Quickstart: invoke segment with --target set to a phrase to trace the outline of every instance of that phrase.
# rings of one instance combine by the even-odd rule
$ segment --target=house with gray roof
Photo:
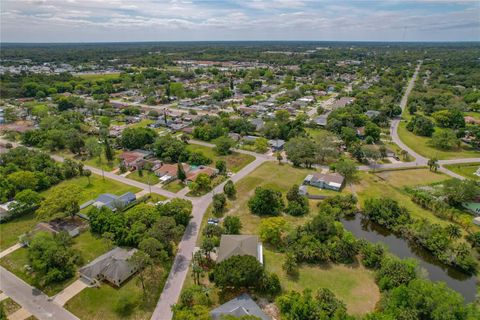
[[[274,140],[269,140],[268,143],[273,151],[278,151],[282,150],[285,144],[285,141],[281,139],[272,139]]]
[[[303,183],[305,185],[309,185],[317,187],[323,189],[328,189],[338,191],[342,188],[344,181],[344,177],[337,173],[317,173],[315,174],[307,175]]]
[[[80,276],[92,284],[105,280],[118,287],[126,280],[138,271],[138,266],[132,264],[129,260],[138,249],[133,249],[129,250],[117,247],[100,256],[79,270]]]
[[[210,312],[211,317],[215,320],[223,319],[224,316],[232,316],[236,317],[249,316],[253,316],[263,320],[270,320],[271,318],[264,313],[261,309],[255,302],[248,294],[243,294],[229,301],[215,309]]]
[[[128,192],[120,196],[118,196],[111,194],[107,193],[99,195],[92,204],[97,208],[105,206],[115,212],[118,208],[123,208],[127,206],[136,200],[136,195],[131,192]]]
[[[259,262],[263,264],[263,247],[257,236],[251,235],[221,235],[220,245],[218,251],[217,263],[227,259],[233,256],[240,255],[250,255],[255,257]]]

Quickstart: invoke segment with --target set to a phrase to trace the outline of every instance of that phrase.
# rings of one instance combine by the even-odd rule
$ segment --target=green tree
[[[41,203],[42,197],[38,193],[34,191],[29,189],[25,189],[15,195],[14,201],[9,205],[9,209],[13,216],[17,216],[33,211]]]
[[[234,234],[232,235],[240,234],[241,228],[242,228],[242,224],[239,217],[235,216],[226,216],[223,222],[223,226],[226,234]]]
[[[215,151],[220,155],[226,155],[230,153],[232,151],[230,150],[235,144],[235,143],[231,138],[223,136],[224,137],[220,137],[215,140]]]
[[[225,160],[217,160],[215,164],[216,168],[219,172],[219,174],[224,175],[226,175],[227,171],[227,167],[226,162]]]
[[[417,267],[417,264],[415,260],[408,259],[402,260],[392,257],[387,257],[382,260],[380,269],[378,270],[376,275],[377,279],[380,289],[385,290],[389,290],[400,286],[403,284],[407,284],[413,280],[417,277],[416,271]]]
[[[427,165],[429,166],[429,170],[432,171],[438,172],[437,171],[439,167],[438,160],[437,158],[433,158],[428,160]]]
[[[302,137],[297,137],[289,140],[285,145],[285,151],[288,159],[292,162],[294,166],[299,166],[303,164],[305,167],[310,168],[314,164],[316,159],[315,149],[315,145],[310,139]]]
[[[283,245],[286,239],[287,233],[289,229],[286,220],[282,217],[272,217],[268,218],[262,219],[260,223],[259,234],[262,241],[278,247]]]
[[[452,224],[450,224],[446,226],[446,230],[450,239],[458,239],[462,236],[462,232],[460,227],[458,225]]]
[[[157,136],[157,133],[153,129],[147,128],[137,127],[135,128],[127,128],[123,131],[121,136],[120,141],[121,146],[129,150],[145,148],[144,147],[149,144],[152,144]]]
[[[182,163],[178,162],[177,165],[177,177],[180,181],[184,182],[185,181],[187,177]]]
[[[216,286],[221,289],[231,289],[236,290],[244,288],[254,288],[258,286],[258,280],[262,278],[264,271],[263,266],[258,262],[257,258],[249,255],[236,255],[222,261],[216,265],[211,275],[211,277]]]
[[[44,221],[47,220],[51,220],[62,217],[67,216],[73,217],[79,210],[78,195],[81,191],[79,187],[75,186],[57,186],[53,187],[45,198],[41,203],[39,208],[36,212],[37,218]]]
[[[480,188],[478,184],[473,180],[469,180],[451,179],[443,183],[442,194],[446,197],[446,201],[453,206],[457,206],[461,205],[461,203],[469,201],[475,198],[480,192]]]
[[[430,142],[431,145],[436,148],[443,150],[451,150],[458,147],[460,143],[460,141],[457,137],[454,131],[450,129],[443,129],[445,130],[438,131],[434,133]]]
[[[225,194],[223,193],[218,193],[220,194],[215,194],[213,197],[212,206],[213,204],[213,213],[218,216],[222,215],[226,207],[227,200]]]
[[[269,188],[257,187],[255,190],[255,194],[250,198],[248,202],[248,206],[250,210],[253,214],[262,215],[279,215],[283,211],[284,207],[284,203],[280,192]]]
[[[235,198],[236,194],[236,189],[234,184],[233,181],[229,180],[225,183],[225,184],[223,188],[224,193],[226,194],[229,199],[231,199]]]
[[[83,174],[86,178],[87,176],[88,182],[88,186],[92,185],[91,184],[90,178],[92,174],[91,170],[87,169],[85,169],[84,171],[83,169]]]
[[[335,171],[340,174],[345,178],[346,183],[350,183],[355,182],[358,171],[356,164],[351,160],[347,159],[343,159],[335,163]]]

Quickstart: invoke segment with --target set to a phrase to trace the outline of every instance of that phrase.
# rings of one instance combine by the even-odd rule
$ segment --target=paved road
[[[57,304],[49,300],[48,296],[37,289],[27,284],[12,273],[0,266],[0,290],[1,290],[19,304],[30,313],[41,320],[45,319],[48,320],[77,320],[79,319],[68,311]]]
[[[223,187],[226,181],[218,186],[211,192],[199,198],[193,200],[193,217],[186,229],[185,233],[179,245],[179,249],[175,258],[174,263],[168,277],[167,281],[151,319],[160,320],[170,320],[172,316],[171,306],[177,302],[180,296],[196,244],[199,233],[202,220],[205,213],[212,200],[214,194],[223,192]],[[263,163],[269,160],[265,157],[257,157],[256,159],[230,178],[234,183],[245,177]]]

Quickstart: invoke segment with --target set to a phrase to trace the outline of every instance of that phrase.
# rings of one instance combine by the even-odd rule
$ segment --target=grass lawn
[[[94,199],[99,195],[103,193],[109,193],[117,195],[123,194],[129,191],[135,193],[139,192],[141,189],[131,186],[106,178],[103,181],[102,177],[94,174],[92,174],[91,178],[90,176],[91,185],[88,185],[88,181],[87,177],[77,177],[69,180],[63,181],[56,186],[65,186],[69,187],[74,185],[81,188],[81,191],[78,195],[79,205],[89,200]],[[47,190],[41,193],[43,196],[47,196],[51,190]]]
[[[84,230],[78,237],[74,238],[73,248],[81,252],[82,257],[85,259],[84,265],[90,262],[110,249],[107,244],[104,240],[92,234],[89,230]]]
[[[234,152],[228,155],[224,156],[217,155],[215,151],[211,148],[206,146],[198,145],[192,143],[187,146],[187,150],[193,152],[200,152],[204,154],[208,158],[212,159],[212,163],[211,166],[215,166],[215,162],[218,160],[225,160],[227,164],[227,169],[233,172],[237,172],[251,162],[255,160],[254,156],[240,153]]]
[[[348,313],[354,315],[362,315],[374,310],[376,304],[380,298],[380,293],[375,281],[374,272],[364,268],[361,264],[345,265],[340,264],[318,265],[300,265],[297,279],[289,276],[283,271],[282,266],[285,258],[284,254],[274,252],[264,248],[265,266],[268,271],[276,273],[279,277],[284,291],[296,290],[300,292],[307,288],[312,290],[314,294],[320,288],[328,288],[341,300],[347,305]]]
[[[125,319],[150,319],[152,313],[155,307],[156,302],[164,285],[168,273],[160,269],[161,284],[156,287],[155,297],[151,300],[154,301],[151,305],[145,306],[141,304],[142,294],[141,284],[138,281],[138,276],[135,276],[123,284],[120,288],[116,288],[104,282],[99,288],[87,288],[74,297],[65,305],[66,309],[73,313],[81,319],[102,320]],[[130,316],[121,316],[115,312],[115,306],[120,297],[124,295],[132,295],[138,303]]]
[[[462,143],[461,148],[458,150],[446,151],[437,149],[433,147],[428,144],[431,138],[427,137],[418,136],[411,132],[406,129],[406,122],[402,121],[399,126],[398,131],[399,136],[403,143],[419,154],[425,157],[430,158],[436,158],[440,160],[448,159],[469,158],[478,157],[479,153],[478,150],[475,150],[466,144]],[[442,130],[437,127],[436,130]]]
[[[447,165],[443,166],[450,170],[467,178],[475,180],[480,180],[480,177],[474,174],[479,168],[480,167],[480,163],[466,163],[462,164],[455,164]]]
[[[143,170],[143,176],[139,176],[139,171],[137,170],[128,175],[127,178],[137,181],[147,184],[154,185],[158,183],[159,182],[159,178],[152,172],[147,170]]]
[[[176,193],[183,189],[186,186],[179,180],[174,180],[163,186],[162,188],[171,192]]]
[[[34,285],[34,279],[33,274],[25,270],[25,266],[29,264],[28,255],[28,250],[25,248],[21,248],[4,257],[0,260],[0,264],[8,270],[13,273],[20,278],[30,285]],[[52,284],[45,286],[37,287],[42,291],[49,296],[54,295],[59,292],[66,287],[75,280],[75,276],[62,282]]]
[[[22,308],[21,307],[20,305],[10,298],[7,298],[1,302],[2,305],[6,314],[6,315],[10,315]]]
[[[307,128],[306,131],[308,135],[310,135],[311,138],[316,141],[322,140],[324,137],[331,134],[330,132],[324,129],[317,129]]]
[[[154,122],[154,120],[150,119],[142,119],[142,120],[138,122],[128,126],[131,128],[144,128],[146,127]]]
[[[33,213],[26,215],[12,220],[5,223],[0,224],[0,250],[4,250],[18,242],[18,237],[23,234],[30,230],[35,226],[37,222]]]
[[[80,161],[86,165],[97,168],[102,169],[102,168],[106,171],[111,171],[118,167],[120,163],[118,157],[122,152],[122,150],[118,150],[114,149],[114,160],[109,162],[105,158],[104,153],[102,153],[102,157],[100,161],[99,157],[85,159],[86,155],[80,156],[74,154],[67,150],[61,150],[55,151],[55,155],[62,156],[60,157],[72,159],[76,161]]]

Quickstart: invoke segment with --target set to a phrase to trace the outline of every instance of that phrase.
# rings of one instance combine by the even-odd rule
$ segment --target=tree
[[[410,215],[407,209],[399,205],[397,201],[389,198],[371,198],[366,200],[364,206],[364,214],[370,219],[387,228],[392,229],[396,228],[398,226],[405,225],[411,221]]]
[[[403,284],[407,284],[413,280],[417,277],[416,271],[417,267],[416,261],[412,259],[406,259],[402,260],[398,258],[392,257],[387,257],[382,260],[380,269],[377,272],[376,276],[379,286],[381,290],[389,290],[397,287]]]
[[[350,183],[355,181],[358,170],[356,165],[352,160],[346,159],[342,159],[335,164],[335,171],[340,174],[345,178],[346,183]]]
[[[130,150],[144,148],[148,144],[152,144],[157,136],[157,133],[153,129],[147,128],[138,127],[134,128],[127,128],[123,131],[120,139],[120,143],[122,147]]]
[[[217,160],[215,164],[216,166],[216,168],[219,172],[219,174],[224,175],[226,175],[227,171],[226,161],[224,160]]]
[[[223,188],[224,193],[226,194],[229,199],[231,199],[235,198],[236,194],[236,189],[234,184],[233,181],[229,180],[225,183],[225,184]]]
[[[370,137],[376,142],[378,142],[380,139],[381,129],[376,124],[372,122],[368,122],[365,127],[365,136]]]
[[[170,201],[166,203],[157,206],[157,211],[163,216],[173,217],[176,223],[176,224],[185,226],[186,227],[192,217],[191,215],[192,211],[192,203],[186,199],[175,198]]]
[[[33,211],[40,203],[42,199],[39,193],[29,189],[25,189],[16,194],[14,199],[15,201],[10,204],[8,208],[12,215],[16,217],[29,212]]]
[[[451,240],[454,239],[459,239],[462,235],[461,229],[458,225],[452,224],[450,224],[445,227],[445,228],[448,235]]]
[[[143,295],[143,299],[147,301],[147,295],[148,293],[146,289],[145,282],[145,275],[144,271],[146,267],[152,264],[152,261],[150,256],[146,253],[140,250],[137,250],[128,261],[130,263],[135,266],[137,270],[139,270],[138,274],[139,278],[138,278],[142,288]]]
[[[98,141],[97,138],[93,137],[90,137],[86,139],[85,144],[85,148],[90,157],[95,158],[93,157],[97,157],[101,154],[102,150],[101,146]]]
[[[276,157],[278,161],[279,165],[280,165],[283,159],[283,157],[281,153],[282,152],[276,152]]]
[[[404,161],[408,160],[408,151],[407,151],[403,149],[400,151],[400,155],[401,154]]]
[[[309,211],[309,205],[307,196],[300,195],[299,190],[299,185],[293,185],[287,194],[288,205],[286,209],[287,213],[293,216],[299,216],[307,214]]]
[[[185,156],[188,153],[186,149],[186,145],[177,139],[170,135],[165,135],[156,139],[155,143],[152,145],[152,149],[157,157],[166,162],[180,162]]]
[[[195,182],[198,186],[198,190],[200,190],[207,191],[211,189],[211,180],[209,176],[205,173],[201,173],[196,177]]]
[[[213,197],[212,206],[213,204],[213,211],[215,215],[220,216],[224,211],[226,207],[226,204],[227,200],[225,194],[221,193],[217,194],[216,193]]]
[[[186,134],[182,134],[181,137],[181,141],[186,144],[188,144],[188,143],[190,139],[190,137]]]
[[[289,251],[286,255],[286,258],[282,266],[282,268],[289,276],[293,276],[293,277],[298,275],[298,266],[295,255],[290,252]]]
[[[432,171],[438,172],[437,171],[439,167],[438,160],[437,158],[433,158],[428,160],[427,165],[429,166],[429,170]]]
[[[283,211],[284,207],[282,196],[280,192],[269,188],[257,187],[255,190],[255,194],[250,198],[248,202],[248,206],[250,210],[253,214],[262,215],[279,215]]]
[[[459,146],[460,142],[460,141],[457,137],[454,131],[450,129],[443,129],[445,130],[438,131],[434,133],[430,142],[431,145],[436,148],[443,150],[451,150]]]
[[[263,266],[258,261],[256,257],[248,255],[236,255],[217,263],[211,275],[211,277],[216,286],[223,290],[226,289],[230,289],[237,290],[243,288],[254,288],[258,286],[258,280],[262,278],[264,271]]]
[[[304,165],[309,169],[315,162],[315,145],[310,139],[302,137],[297,137],[289,140],[285,145],[285,151],[288,159],[292,162],[294,166]]]
[[[261,138],[257,138],[254,143],[254,148],[256,152],[261,153],[265,153],[268,149],[268,140],[260,137]]]
[[[33,172],[20,170],[12,173],[8,175],[8,178],[7,178],[9,182],[17,192],[20,191],[27,189],[36,190],[39,183],[39,180],[37,175]]]
[[[88,182],[88,186],[92,185],[91,184],[90,178],[92,174],[91,170],[87,169],[85,169],[84,171],[83,169],[83,174],[86,178],[87,176]]]
[[[182,163],[178,162],[177,165],[177,177],[180,181],[184,182],[185,181],[187,177]]]
[[[223,225],[226,234],[234,234],[232,235],[240,234],[241,228],[242,228],[242,224],[239,217],[235,216],[228,216],[224,218]]]
[[[411,120],[407,123],[406,128],[410,131],[417,135],[431,137],[434,131],[435,131],[433,122],[427,118],[423,116],[421,116],[415,115],[417,116],[413,116]]]
[[[104,143],[105,156],[108,162],[110,162],[114,160],[114,156],[115,154],[112,148],[108,139],[109,138],[105,138]]]
[[[33,237],[29,244],[28,251],[28,258],[31,266],[35,273],[35,278],[38,283],[44,285],[52,283],[59,282],[72,277],[75,273],[75,261],[79,255],[71,248],[71,241],[66,240],[70,236],[60,234],[54,235],[44,232],[39,232],[33,236]]]
[[[362,263],[366,268],[376,269],[380,268],[383,259],[385,255],[385,251],[384,247],[380,244],[373,244],[365,240],[360,244],[360,251],[362,258]]]
[[[231,138],[223,136],[224,137],[219,137],[219,138],[215,140],[215,151],[220,155],[226,155],[230,153],[231,152],[230,150],[235,144],[235,143]]]
[[[467,202],[475,198],[480,192],[480,188],[477,183],[473,180],[450,179],[443,183],[442,194],[446,197],[446,201],[451,205],[456,206],[460,206],[462,202]]]
[[[283,245],[284,242],[287,235],[288,227],[286,220],[282,217],[272,217],[266,218],[261,220],[260,225],[259,234],[262,241],[278,247]]]
[[[316,145],[316,158],[319,163],[325,163],[329,159],[334,159],[338,157],[339,153],[338,146],[338,141],[337,143],[338,138],[332,134],[327,134],[321,138],[315,141]]]
[[[45,198],[41,203],[39,208],[36,213],[38,220],[52,220],[60,217],[67,216],[71,216],[72,217],[80,210],[78,200],[78,196],[81,192],[80,188],[76,186],[57,186],[53,187]]]

